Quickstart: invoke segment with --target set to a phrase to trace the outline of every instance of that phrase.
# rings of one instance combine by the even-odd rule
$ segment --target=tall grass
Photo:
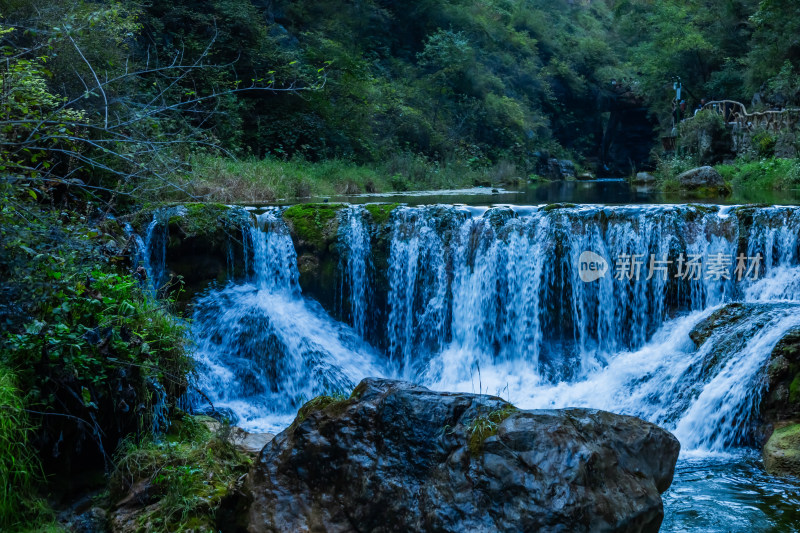
[[[312,162],[300,159],[286,161],[272,158],[239,160],[209,156],[201,156],[194,159],[191,173],[173,177],[182,190],[160,187],[153,200],[199,200],[228,203],[267,203],[310,197],[423,190],[431,190],[520,183],[526,177],[513,165],[502,160],[492,167],[472,168],[463,161],[442,162],[432,161],[418,154],[400,153],[378,164],[363,165],[344,160],[335,159]]]
[[[20,392],[16,386],[14,373],[4,367],[0,367],[0,530],[5,531],[14,529],[29,523],[34,515],[41,511],[41,504],[35,496],[35,485],[41,473],[36,453],[30,448],[28,438],[31,427]]]

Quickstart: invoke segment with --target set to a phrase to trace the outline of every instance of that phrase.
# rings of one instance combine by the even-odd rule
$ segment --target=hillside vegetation
[[[193,186],[191,170],[220,168],[207,158],[315,162],[329,160],[369,167],[384,176],[372,182],[378,188],[470,185],[482,178],[528,177],[544,156],[569,157],[590,170],[628,171],[627,162],[607,157],[614,134],[609,124],[621,99],[644,110],[641,128],[654,134],[640,141],[645,155],[670,128],[673,77],[681,77],[688,113],[701,99],[730,98],[762,106],[798,104],[800,6],[789,0],[662,0],[515,0],[391,2],[368,0],[357,2],[254,0],[48,2],[41,0],[7,0],[0,5],[3,44],[8,58],[3,79],[3,134],[7,139],[0,157],[7,172],[37,177],[74,178],[121,192],[203,195],[207,188]],[[289,177],[287,186],[267,186],[266,197],[328,191]],[[344,182],[332,192],[352,192]],[[354,180],[362,193],[368,185]]]

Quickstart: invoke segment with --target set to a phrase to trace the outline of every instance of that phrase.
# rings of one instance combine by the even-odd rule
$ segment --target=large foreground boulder
[[[587,409],[519,411],[499,398],[482,395],[440,393],[400,381],[366,379],[358,385],[349,399],[306,404],[291,427],[279,435],[263,449],[245,484],[251,502],[243,517],[247,531],[378,531],[565,531],[657,531],[664,516],[660,494],[670,486],[680,445],[670,433],[640,419]]]

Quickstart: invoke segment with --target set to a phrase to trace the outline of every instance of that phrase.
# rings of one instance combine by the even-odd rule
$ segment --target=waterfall
[[[435,357],[447,345],[460,349],[474,358],[525,360],[556,380],[587,374],[607,363],[608,356],[621,350],[641,347],[673,312],[702,309],[734,298],[736,289],[733,279],[675,279],[672,274],[648,276],[649,258],[659,261],[722,256],[734,260],[738,247],[738,220],[717,210],[687,206],[661,206],[583,207],[558,209],[536,208],[521,215],[508,208],[493,208],[474,218],[459,207],[400,208],[393,221],[389,277],[390,283],[387,334],[391,356],[400,361],[405,377],[427,364],[426,357]],[[620,278],[610,274],[591,284],[580,280],[579,256],[589,250],[606,259],[612,265],[626,256],[640,275]]]
[[[342,285],[340,289],[340,295],[347,293],[349,308],[345,311],[340,301],[340,311],[349,317],[350,321],[357,333],[363,337],[367,337],[367,328],[371,293],[369,283],[369,273],[372,267],[370,256],[371,249],[369,229],[365,219],[366,211],[363,207],[355,207],[351,209],[345,209],[340,212],[339,229],[338,238],[343,251],[340,266]]]
[[[216,409],[227,413],[240,425],[251,430],[278,431],[290,423],[302,403],[321,394],[348,393],[363,375],[384,375],[378,355],[347,325],[333,320],[319,304],[302,296],[298,282],[297,260],[292,242],[278,210],[269,210],[256,218],[255,223],[245,229],[252,252],[252,275],[245,282],[230,282],[222,288],[213,288],[197,299],[194,308],[192,327],[198,371],[197,387],[206,397],[194,397],[195,405],[201,406],[209,399]]]
[[[270,209],[242,226],[247,277],[208,289],[195,299],[192,325],[200,387],[217,408],[226,409],[245,428],[279,430],[291,422],[301,402],[321,393],[346,392],[364,376],[405,378],[436,389],[498,394],[523,408],[587,406],[639,416],[673,430],[687,450],[723,451],[747,443],[757,416],[766,363],[774,346],[787,331],[799,327],[800,287],[800,209],[788,207],[729,207],[684,205],[492,207],[431,205],[395,208],[380,233],[364,207],[345,207],[338,213],[336,301],[328,311],[301,290],[296,253],[279,209]],[[749,302],[751,320],[714,330],[698,347],[689,336],[692,329],[730,302]],[[154,273],[165,271],[162,225],[150,224],[144,240],[149,251],[146,264]],[[587,282],[581,258],[589,251],[608,266],[603,276]],[[685,275],[702,259],[698,276]],[[713,275],[715,260],[726,275]]]

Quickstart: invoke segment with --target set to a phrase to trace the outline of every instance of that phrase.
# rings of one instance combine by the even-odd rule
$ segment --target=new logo
[[[592,282],[604,277],[608,271],[609,268],[608,263],[603,257],[591,251],[583,251],[579,257],[579,276],[582,281],[588,283]]]

